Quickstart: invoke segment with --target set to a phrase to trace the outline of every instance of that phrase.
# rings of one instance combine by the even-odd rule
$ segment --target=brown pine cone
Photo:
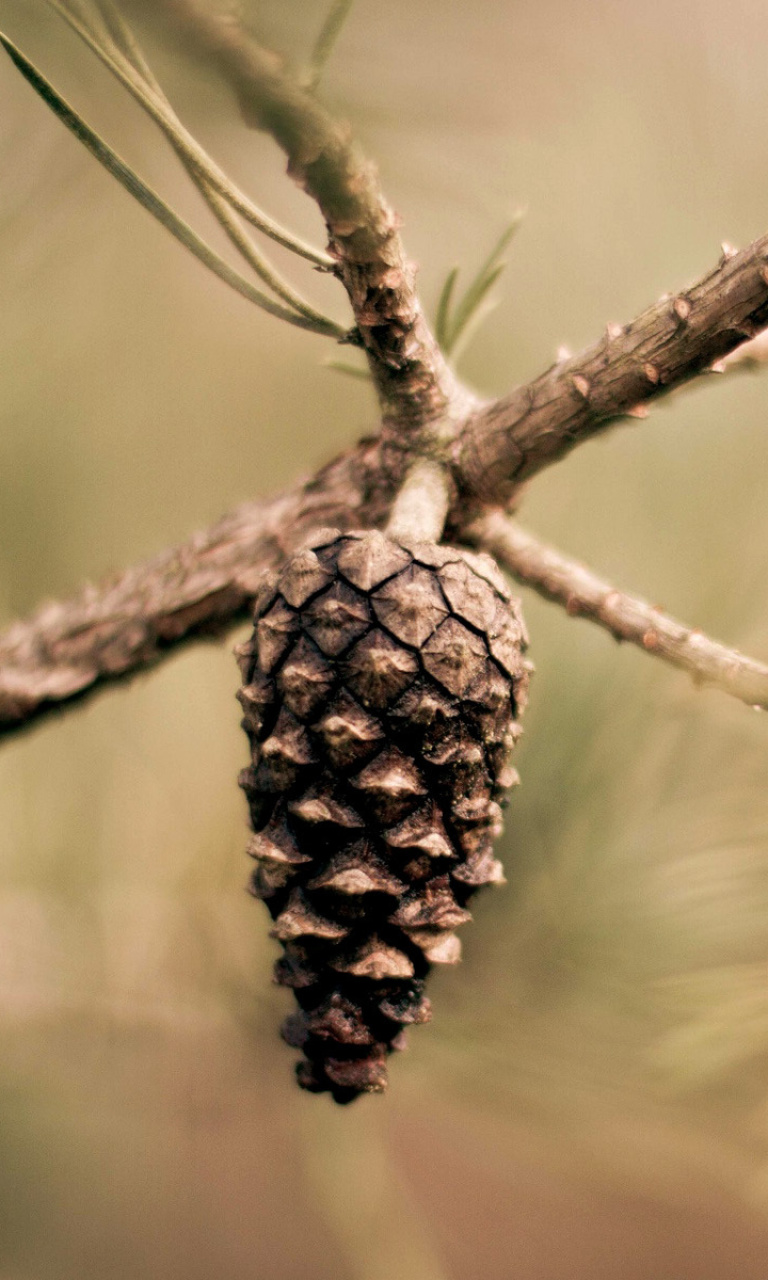
[[[502,868],[492,853],[506,793],[519,780],[506,761],[520,731],[516,720],[525,703],[529,665],[522,657],[527,642],[521,613],[490,557],[430,543],[399,544],[381,533],[321,530],[264,584],[257,597],[253,638],[238,651],[244,683],[239,693],[253,764],[240,775],[255,833],[248,848],[256,863],[250,888],[266,903],[284,952],[276,964],[276,981],[293,988],[300,1009],[284,1022],[283,1037],[305,1055],[296,1070],[302,1088],[330,1092],[339,1103],[387,1087],[386,1055],[404,1045],[403,1027],[431,1018],[423,983],[432,964],[455,964],[461,952],[454,928],[471,918],[465,905],[480,885],[503,882]]]

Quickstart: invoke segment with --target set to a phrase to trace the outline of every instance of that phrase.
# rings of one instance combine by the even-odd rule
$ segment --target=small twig
[[[85,122],[20,50],[0,31],[0,43],[23,76],[62,122],[111,175],[186,248],[217,276],[242,296],[270,314],[298,327],[342,340],[348,337],[347,330],[326,319],[312,319],[280,305],[256,288],[225,261],[138,176]]]
[[[768,667],[708,637],[700,631],[686,626],[641,599],[617,590],[586,567],[537,539],[499,510],[482,516],[464,531],[464,537],[492,554],[517,581],[532,587],[546,598],[564,606],[570,615],[587,618],[607,630],[618,640],[636,644],[646,652],[686,671],[698,682],[712,684],[756,709],[768,710]]]
[[[310,59],[306,83],[307,87],[312,90],[316,89],[326,65],[355,0],[335,0],[328,13],[315,43]]]
[[[439,542],[442,537],[450,502],[451,492],[449,476],[444,464],[427,457],[421,457],[411,466],[393,504],[386,532],[397,541],[405,542],[416,541]]]

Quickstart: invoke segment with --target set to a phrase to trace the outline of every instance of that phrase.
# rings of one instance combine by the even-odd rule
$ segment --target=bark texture
[[[728,254],[701,280],[673,296],[665,296],[628,325],[609,325],[602,339],[572,358],[559,362],[535,380],[479,411],[467,424],[457,442],[458,471],[470,494],[495,502],[504,501],[518,485],[625,416],[645,417],[647,405],[717,364],[768,324],[768,235],[757,240],[745,250]]]
[[[389,491],[378,481],[376,446],[363,443],[352,453],[337,460],[292,493],[264,503],[247,504],[182,545],[96,585],[89,585],[69,601],[45,603],[31,618],[12,624],[0,637],[0,736],[7,735],[101,688],[151,668],[185,642],[218,636],[251,614],[256,588],[265,567],[281,563],[310,528],[329,523],[344,527],[383,520]]]
[[[381,193],[375,170],[353,143],[348,132],[274,54],[262,48],[236,17],[216,14],[198,0],[157,0],[150,8],[172,20],[175,39],[184,41],[231,84],[247,122],[270,132],[288,155],[290,172],[317,202],[326,221],[336,271],[346,287],[383,407],[378,443],[364,443],[289,495],[268,504],[245,508],[187,544],[58,604],[49,605],[0,634],[0,733],[6,733],[86,695],[89,691],[153,666],[181,643],[219,631],[243,617],[251,600],[256,567],[279,563],[309,528],[326,523],[344,528],[383,525],[399,482],[418,456],[450,465],[448,530],[458,542],[489,507],[510,502],[527,479],[616,422],[647,414],[647,405],[704,372],[739,367],[754,363],[757,344],[748,340],[768,322],[768,235],[741,252],[725,251],[719,263],[697,284],[656,304],[627,326],[609,326],[601,341],[497,401],[480,406],[456,381],[425,323],[393,212]],[[666,657],[686,651],[686,666],[734,691],[750,661],[723,649],[722,661],[712,662],[711,649],[694,639],[658,648]],[[528,555],[513,572],[555,599],[547,577]],[[600,621],[600,610],[585,606],[584,612]],[[640,628],[624,628],[637,642]]]
[[[161,0],[157,7],[171,20],[173,33],[218,70],[234,91],[245,123],[269,133],[288,156],[288,174],[316,201],[327,225],[329,251],[350,301],[360,342],[365,351],[382,406],[383,430],[395,454],[410,449],[423,432],[471,409],[474,399],[460,386],[426,323],[415,287],[415,269],[403,249],[399,219],[382,194],[376,166],[361,153],[346,123],[337,121],[310,90],[288,72],[282,58],[261,46],[235,17],[211,13],[209,5],[193,0]],[[395,470],[400,464],[396,456],[390,460]]]
[[[465,906],[478,887],[503,879],[492,845],[501,828],[501,806],[518,775],[508,765],[526,695],[528,671],[523,620],[491,558],[423,542],[403,544],[377,532],[322,530],[276,574],[268,574],[257,597],[253,638],[241,649],[243,724],[251,743],[252,763],[241,776],[253,824],[254,894],[265,901],[284,952],[276,967],[276,980],[294,990],[300,1011],[284,1023],[283,1036],[305,1054],[297,1069],[300,1086],[315,1092],[330,1091],[339,1103],[386,1087],[386,1055],[403,1046],[403,1027],[430,1018],[423,983],[432,965],[456,963],[461,951],[454,929],[471,918]]]

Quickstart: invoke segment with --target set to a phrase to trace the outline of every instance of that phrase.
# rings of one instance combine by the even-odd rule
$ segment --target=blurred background
[[[246,896],[245,803],[234,782],[245,760],[230,642],[191,649],[148,676],[6,745],[0,752],[0,1270],[2,1280],[277,1277],[281,1280],[642,1280],[646,1277],[765,1280],[768,1226],[768,721],[524,593],[536,673],[502,850],[509,886],[480,898],[460,969],[434,976],[435,1019],[393,1065],[390,1093],[343,1110],[294,1088],[292,1057],[276,1033],[289,996],[271,985],[266,912]],[[472,5],[357,1],[324,79],[324,93],[378,160],[430,309],[454,263],[468,280],[516,207],[527,207],[495,310],[460,364],[465,379],[491,395],[541,372],[562,343],[574,350],[714,265],[723,240],[742,246],[768,229],[766,7],[751,0],[478,0]],[[267,318],[206,273],[107,177],[3,61],[0,70],[0,621],[177,542],[245,499],[276,493],[376,423],[370,388],[324,367],[333,345]],[[615,581],[756,656],[768,656],[768,375],[711,379],[580,451],[535,481],[524,504],[527,524]],[[219,247],[223,242],[152,125],[40,0],[0,0],[0,24],[136,168]],[[270,141],[242,127],[226,88],[141,26],[156,69],[183,119],[262,205],[320,245],[323,227]],[[322,0],[252,0],[244,8],[263,40],[302,61],[325,15]],[[349,318],[340,290],[290,259],[280,266],[340,322]]]

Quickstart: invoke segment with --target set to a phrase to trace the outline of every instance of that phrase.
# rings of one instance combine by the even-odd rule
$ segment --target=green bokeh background
[[[0,753],[0,1268],[2,1280],[277,1277],[281,1280],[615,1280],[659,1276],[764,1280],[768,1234],[768,721],[524,593],[537,670],[503,849],[509,886],[480,900],[460,968],[434,978],[435,1021],[393,1065],[391,1093],[344,1110],[297,1092],[276,1030],[288,998],[272,986],[265,912],[245,895],[245,810],[234,780],[245,759],[230,644],[192,649],[155,672],[5,746]],[[484,393],[500,393],[547,367],[561,343],[575,349],[711,267],[724,240],[743,245],[768,229],[768,10],[755,0],[518,0],[479,0],[474,4],[358,0],[327,74],[325,93],[377,159],[430,307],[454,262],[469,276],[516,206],[528,206],[494,314],[462,361],[461,373]],[[376,421],[370,389],[322,367],[333,346],[265,317],[208,275],[95,166],[5,62],[0,65],[0,608],[3,621],[184,538],[242,500],[275,492],[353,441]],[[750,653],[768,655],[768,376],[706,379],[649,417],[591,444],[534,482],[525,503],[526,523],[617,582]],[[0,23],[152,184],[219,245],[223,242],[149,123],[40,0],[0,0]],[[152,57],[183,119],[265,207],[319,244],[323,227],[269,141],[241,127],[226,89],[157,42]],[[246,9],[265,40],[300,59],[324,16],[321,2],[252,0]],[[282,258],[286,273],[342,322],[348,313],[337,286]]]

